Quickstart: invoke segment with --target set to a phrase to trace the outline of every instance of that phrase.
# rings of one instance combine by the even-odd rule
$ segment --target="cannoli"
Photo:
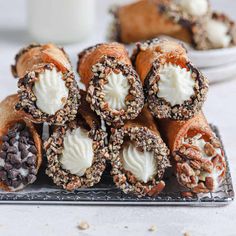
[[[161,0],[141,0],[127,5],[116,8],[111,11],[114,17],[114,21],[112,24],[111,34],[110,39],[125,43],[130,43],[154,38],[161,35],[167,35],[184,41],[188,43],[193,43],[192,26],[199,19],[203,20],[209,15],[210,7],[208,0],[183,0],[179,1]]]
[[[160,128],[160,131],[169,147],[172,155],[177,178],[179,183],[195,193],[214,191],[215,192],[224,179],[226,167],[223,148],[219,140],[215,135],[204,116],[202,112],[201,112],[193,118],[187,121],[175,121],[167,119],[158,120],[158,124]]]
[[[73,120],[76,116],[79,104],[79,90],[72,71],[71,70],[71,65],[69,60],[63,49],[59,48],[52,44],[48,44],[42,45],[38,44],[34,44],[22,49],[15,57],[15,64],[12,68],[13,75],[19,78],[18,85],[19,90],[18,91],[19,101],[16,106],[16,109],[25,111],[33,122],[39,123],[46,122],[50,124],[56,124],[60,125],[70,120]]]
[[[190,61],[187,56],[185,48],[180,44],[173,41],[154,39],[137,45],[132,57],[133,63],[139,75],[144,87],[144,92],[149,108],[154,116],[158,118],[167,118],[183,120],[184,119],[188,119],[194,116],[201,108],[205,100],[208,89],[208,81],[194,65]]]
[[[193,38],[196,48],[200,50],[204,50],[218,48],[225,48],[229,47],[234,46],[236,45],[236,27],[235,22],[234,22],[226,15],[221,13],[213,12],[211,16],[212,17],[207,18],[207,20],[203,22],[202,21],[197,24],[194,25],[192,29],[193,31]]]
[[[129,121],[122,127],[117,129],[111,129],[111,135],[109,145],[110,156],[112,168],[111,173],[113,177],[114,183],[126,193],[134,193],[140,197],[145,195],[154,196],[160,193],[165,186],[165,182],[162,179],[166,168],[170,166],[169,161],[169,150],[163,141],[153,118],[147,108],[145,107],[138,117],[135,120]]]
[[[107,133],[101,129],[101,125],[98,117],[90,110],[85,98],[85,92],[81,91],[81,105],[76,119],[65,126],[58,126],[54,131],[52,135],[45,143],[45,147],[48,164],[46,174],[53,179],[53,182],[57,185],[67,190],[71,191],[83,187],[90,187],[99,182],[102,174],[106,166],[106,159],[108,159],[108,150],[105,144],[105,140],[107,137]]]
[[[41,144],[41,140],[33,124],[29,120],[25,118],[25,114],[21,111],[15,111],[14,107],[18,99],[16,95],[12,95],[3,100],[0,104],[0,188],[5,191],[17,191],[22,189],[26,186],[33,183],[36,179],[37,173],[41,164],[42,158]]]
[[[136,72],[133,68],[127,52],[124,46],[115,42],[113,43],[105,43],[94,46],[82,51],[79,55],[78,67],[77,69],[82,81],[85,85],[87,90],[87,100],[90,104],[91,107],[107,124],[115,126],[122,125],[124,121],[136,118],[140,112],[144,104],[144,99],[142,85],[140,80]]]

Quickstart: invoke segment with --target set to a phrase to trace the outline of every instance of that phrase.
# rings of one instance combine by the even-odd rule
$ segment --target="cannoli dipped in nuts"
[[[191,118],[201,109],[206,97],[208,89],[208,81],[201,73],[191,62],[187,56],[185,48],[180,44],[173,41],[155,39],[137,45],[132,57],[133,63],[139,75],[144,87],[144,93],[146,97],[149,109],[154,116],[160,119],[162,118],[166,118],[182,120]]]
[[[216,191],[224,179],[226,171],[226,166],[223,149],[221,143],[212,130],[202,112],[201,112],[193,118],[187,121],[175,121],[167,119],[158,120],[161,134],[168,145],[171,151],[173,158],[174,166],[179,183],[195,193],[207,192],[211,191],[212,192]]]
[[[83,187],[90,187],[99,182],[102,174],[106,166],[106,160],[108,157],[108,151],[104,141],[107,137],[107,133],[101,129],[100,119],[91,111],[85,99],[85,92],[81,91],[82,98],[81,99],[81,105],[76,119],[65,126],[60,126],[55,129],[51,137],[45,142],[45,146],[48,163],[46,174],[53,179],[53,182],[57,185],[67,190],[71,191]]]
[[[33,122],[41,123],[46,122],[50,124],[56,124],[60,125],[75,118],[79,104],[79,90],[72,71],[70,62],[63,49],[59,48],[52,44],[48,44],[42,45],[38,44],[34,44],[22,49],[16,56],[15,63],[12,67],[12,71],[15,76],[19,78],[18,85],[19,90],[18,91],[19,101],[16,106],[16,109],[25,111]]]
[[[10,95],[0,103],[0,188],[6,191],[17,191],[22,189],[28,185],[33,183],[36,179],[37,173],[41,164],[42,158],[41,144],[41,140],[34,126],[25,116],[24,112],[14,110],[15,105],[18,100],[17,95]]]
[[[140,80],[136,72],[133,68],[127,52],[123,45],[116,43],[103,43],[89,48],[83,51],[79,55],[78,67],[77,69],[82,81],[85,85],[87,90],[87,100],[90,104],[91,108],[103,119],[105,120],[108,125],[117,126],[123,125],[124,121],[133,119],[138,116],[144,104],[144,99],[141,81]]]
[[[147,108],[145,107],[140,114],[135,120],[129,121],[122,127],[118,129],[111,129],[111,136],[109,146],[112,169],[111,174],[113,175],[113,179],[116,185],[126,193],[134,193],[140,197],[145,195],[154,196],[160,193],[165,186],[165,182],[162,179],[166,168],[170,166],[169,161],[169,151],[162,139],[158,130],[158,128],[153,118]]]

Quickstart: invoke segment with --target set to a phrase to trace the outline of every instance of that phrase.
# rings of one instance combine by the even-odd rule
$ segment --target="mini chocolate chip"
[[[32,166],[29,170],[30,173],[34,175],[38,174],[37,173],[37,172],[36,168],[33,167]]]
[[[24,130],[26,126],[25,125],[24,123],[18,123],[17,126],[17,130],[20,131]]]
[[[0,158],[5,159],[7,155],[7,153],[3,151],[1,151],[0,154]]]
[[[14,145],[16,141],[16,140],[15,136],[14,138],[11,138],[9,142],[11,145]]]
[[[20,151],[21,151],[25,149],[26,149],[26,145],[24,143],[20,143],[19,141],[18,148]]]
[[[36,179],[36,176],[32,174],[28,175],[27,179],[29,183],[33,183]]]
[[[15,188],[19,187],[21,183],[22,182],[16,179],[14,179],[13,181],[12,179],[12,183],[11,186]]]
[[[4,168],[7,172],[8,171],[12,169],[14,167],[9,163],[5,163]]]
[[[20,136],[27,137],[29,137],[29,134],[28,130],[24,129],[26,130],[24,130],[20,132]]]
[[[21,152],[21,158],[23,159],[27,157],[29,153],[29,151],[25,149],[24,148]]]
[[[18,150],[17,149],[15,146],[10,146],[7,151],[7,153],[11,153],[16,154]]]
[[[19,172],[14,169],[13,169],[9,171],[8,174],[8,178],[15,179],[19,173]]]
[[[22,163],[16,163],[18,164],[14,164],[14,166],[16,169],[20,169],[22,167]]]
[[[13,165],[21,164],[21,160],[17,155],[13,154],[12,153],[9,158],[9,156],[8,154],[9,159],[10,159],[10,163]]]
[[[37,154],[37,150],[35,146],[30,146],[30,148],[28,148],[28,152],[29,151],[34,154]]]
[[[5,141],[2,145],[2,149],[3,151],[7,151],[10,145],[6,142]]]
[[[27,164],[30,165],[34,165],[36,161],[36,156],[30,156],[27,160]]]
[[[14,130],[10,130],[8,133],[8,137],[11,138],[16,137],[17,132]]]
[[[23,169],[28,169],[28,167],[27,160],[23,162],[21,166]]]
[[[19,142],[26,144],[27,144],[27,138],[23,136],[22,135],[19,139]]]
[[[6,135],[5,135],[1,137],[1,139],[3,142],[7,142],[9,139],[10,138]]]
[[[30,140],[29,139],[28,144],[33,145],[35,145],[34,140]]]
[[[7,178],[7,172],[3,170],[1,170],[0,173],[0,179],[2,180],[6,180]]]

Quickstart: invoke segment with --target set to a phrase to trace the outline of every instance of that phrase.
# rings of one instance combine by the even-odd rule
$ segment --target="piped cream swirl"
[[[227,34],[228,32],[228,28],[226,24],[222,22],[212,19],[210,19],[206,24],[206,29],[208,38],[211,43],[212,43],[213,47],[217,48],[228,47],[230,43],[231,39],[231,36]]]
[[[93,160],[93,141],[88,136],[88,132],[80,128],[78,128],[72,131],[67,131],[65,136],[64,139],[64,148],[60,161],[63,168],[71,173],[79,176],[83,176],[87,168],[91,167]]]
[[[157,165],[155,157],[154,159],[154,154],[155,153],[146,151],[142,152],[138,151],[136,147],[134,145],[130,144],[128,146],[123,148],[121,152],[121,157],[123,162],[123,166],[125,170],[130,171],[136,178],[136,179],[145,183],[146,183],[154,177],[157,173]]]
[[[164,99],[168,102],[173,106],[179,104],[183,104],[187,99],[188,101],[193,94],[194,96],[194,88],[195,82],[191,75],[191,71],[187,71],[185,68],[181,68],[180,66],[169,63],[166,63],[160,67],[159,73],[160,79],[158,83],[159,89],[157,96]]]
[[[121,72],[117,74],[113,72],[111,72],[107,77],[107,82],[104,86],[104,87],[103,91],[105,95],[104,100],[108,103],[109,107],[115,110],[125,109],[126,107],[125,100],[127,95],[128,95],[130,87],[129,83],[127,79]]]
[[[33,87],[33,92],[37,99],[36,102],[37,107],[43,111],[44,112],[50,115],[54,115],[57,111],[63,108],[66,103],[68,96],[69,91],[65,84],[65,80],[64,82],[62,78],[62,73],[57,71],[55,67],[51,70],[47,69],[39,74],[38,80],[35,83]]]
[[[208,10],[208,4],[207,0],[180,0],[179,5],[180,3],[181,8],[188,13],[194,16],[201,16],[206,14]]]

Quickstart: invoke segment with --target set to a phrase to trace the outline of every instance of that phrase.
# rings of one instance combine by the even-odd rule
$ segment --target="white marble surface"
[[[231,236],[236,235],[236,203],[234,202],[225,207],[204,208],[196,207],[114,207],[82,206],[37,206],[15,205],[0,205],[0,235],[8,236],[23,235],[32,235],[36,236],[47,235],[55,235],[59,236],[70,235],[116,235],[181,235],[188,231],[191,236],[223,236]],[[20,0],[8,1],[0,0],[0,101],[7,95],[16,91],[16,81],[12,78],[9,65],[13,62],[14,55],[20,47],[31,41],[26,32],[26,19],[25,0]],[[210,122],[216,124],[220,129],[229,159],[231,169],[234,183],[236,183],[236,145],[235,141],[236,127],[235,121],[236,113],[235,107],[236,93],[236,79],[225,83],[212,85],[204,109],[204,110]],[[119,1],[105,0],[99,0],[98,5],[99,18],[98,25],[93,36],[85,42],[66,46],[75,64],[76,58],[76,52],[86,46],[103,41],[106,30],[105,24],[108,18],[102,9],[105,4]],[[215,7],[226,10],[234,17],[235,8],[229,7],[235,0],[218,0],[214,2]],[[91,227],[85,231],[80,231],[77,226],[82,221],[87,221]],[[157,232],[149,232],[148,230],[152,225],[156,226]]]

